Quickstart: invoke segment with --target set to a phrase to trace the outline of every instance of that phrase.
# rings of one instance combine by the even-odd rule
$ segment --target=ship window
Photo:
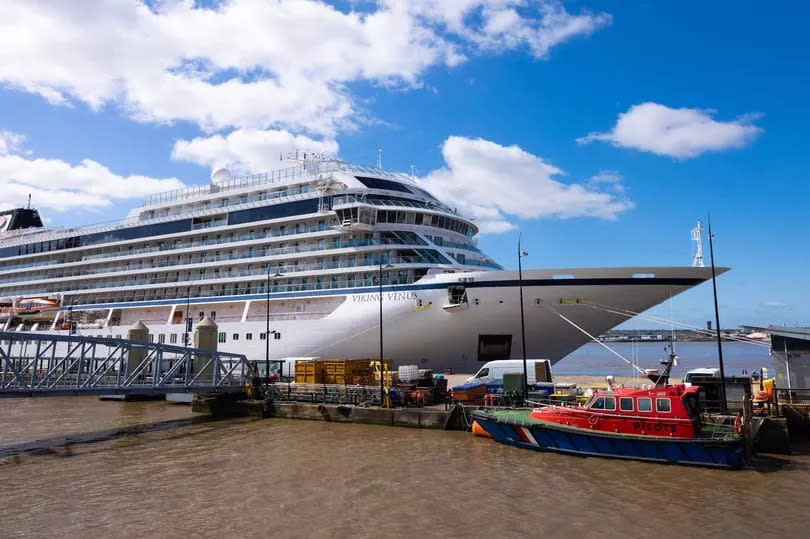
[[[639,412],[650,412],[652,409],[652,402],[650,398],[638,398],[637,406]]]
[[[663,413],[671,413],[671,402],[669,398],[656,398],[656,411]]]
[[[165,342],[165,334],[159,334],[158,337],[158,343],[160,344],[164,344]]]
[[[224,332],[219,332],[218,337],[218,342],[221,343],[225,343],[226,341],[226,333]]]
[[[407,193],[411,192],[407,187],[397,182],[389,180],[383,179],[360,176],[356,176],[356,179],[360,181],[364,185],[369,188],[376,189],[384,189]]]
[[[239,334],[235,333],[232,336],[232,340],[236,341],[237,340],[239,339]]]
[[[170,344],[176,344],[177,342],[177,334],[170,334]]]
[[[620,397],[620,411],[633,411],[634,409],[633,401],[632,397]]]
[[[252,333],[248,333],[245,335],[245,339],[248,340],[252,340]]]
[[[266,340],[266,336],[267,336],[265,332],[261,332],[259,335],[260,335],[260,340]]]
[[[594,400],[589,409],[610,410],[616,410],[616,402],[615,397],[610,397],[600,396]]]

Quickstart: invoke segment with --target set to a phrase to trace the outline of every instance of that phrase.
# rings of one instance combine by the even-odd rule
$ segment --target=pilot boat
[[[702,387],[679,384],[643,389],[620,388],[597,392],[582,406],[549,405],[532,409],[476,410],[473,415],[475,420],[495,441],[524,448],[585,456],[596,456],[671,463],[726,467],[741,467],[744,461],[744,440],[739,419],[732,425],[707,421],[702,411]]]

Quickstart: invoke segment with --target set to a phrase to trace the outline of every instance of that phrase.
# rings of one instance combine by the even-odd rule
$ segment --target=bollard
[[[127,333],[127,340],[134,341],[140,343],[149,343],[149,331],[148,327],[144,325],[142,321],[139,320],[130,327]],[[127,375],[131,374],[146,357],[146,349],[142,348],[130,348],[127,360]]]
[[[218,343],[218,328],[215,322],[206,316],[202,321],[197,324],[194,333],[194,347],[200,350],[213,351],[217,351]],[[194,358],[194,364],[193,371],[195,374],[199,372],[211,358],[211,355],[201,354]],[[205,368],[202,374],[198,380],[203,380],[213,382],[214,367],[212,362],[209,366]]]

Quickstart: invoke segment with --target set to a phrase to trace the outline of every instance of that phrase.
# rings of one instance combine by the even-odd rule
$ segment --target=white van
[[[499,360],[485,363],[483,367],[472,377],[467,379],[465,383],[470,383],[478,381],[490,384],[503,384],[503,375],[507,373],[523,373],[523,360]],[[530,386],[539,382],[552,382],[550,361],[546,359],[527,359],[527,381]]]

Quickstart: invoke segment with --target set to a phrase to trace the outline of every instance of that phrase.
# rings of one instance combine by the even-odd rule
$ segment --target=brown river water
[[[757,470],[729,471],[537,453],[501,445],[464,433],[274,419],[210,421],[192,417],[188,407],[161,402],[133,403],[101,402],[91,397],[0,400],[0,484],[2,504],[1,537],[370,537],[393,536],[421,537],[628,536],[802,536],[810,522],[810,454],[764,457]]]

